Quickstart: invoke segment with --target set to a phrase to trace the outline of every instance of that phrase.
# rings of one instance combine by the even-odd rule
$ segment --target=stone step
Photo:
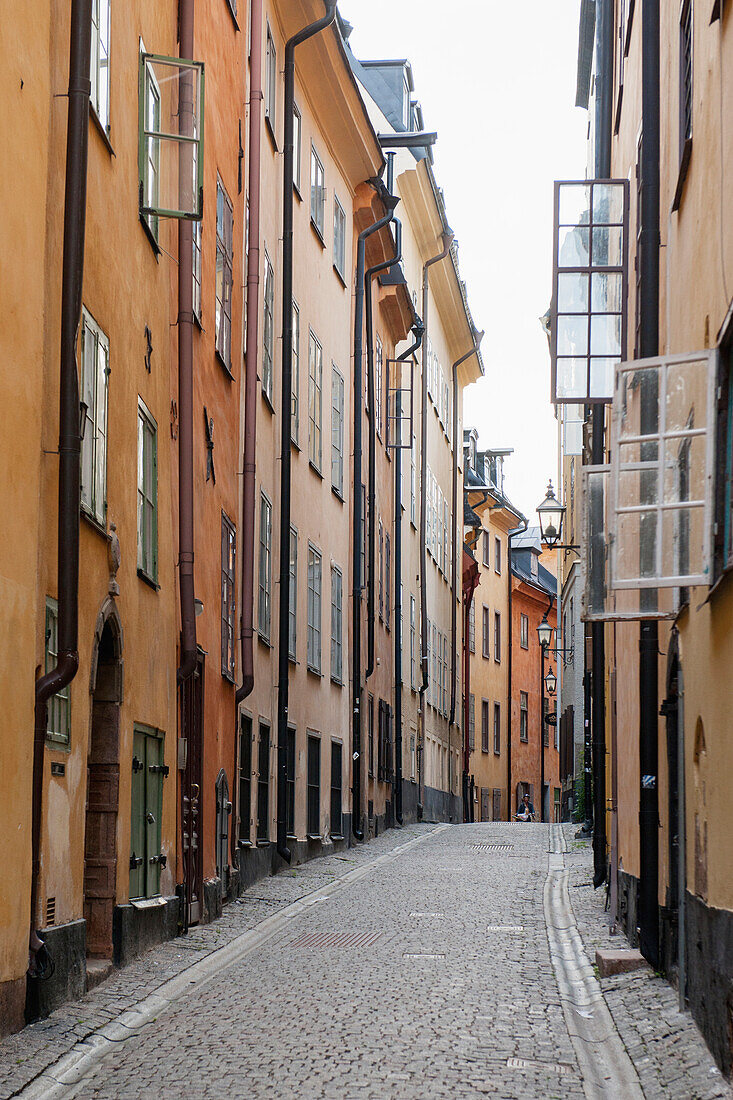
[[[88,992],[95,988],[110,976],[114,969],[113,961],[106,959],[101,959],[87,958],[86,963],[86,987]]]
[[[648,965],[640,951],[633,949],[606,950],[596,949],[596,964],[601,978],[623,973],[631,972],[642,968]]]

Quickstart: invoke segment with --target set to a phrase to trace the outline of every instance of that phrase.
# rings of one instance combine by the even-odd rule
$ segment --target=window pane
[[[557,320],[558,324],[557,341],[557,356],[566,356],[570,355],[579,356],[587,354],[588,346],[588,321],[586,316],[576,316],[560,315]]]
[[[580,182],[564,184],[559,188],[559,225],[574,226],[581,224],[587,224],[590,220],[590,188],[588,184]]]
[[[588,312],[588,275],[574,272],[570,273],[565,272],[558,275],[558,298],[557,307],[558,311],[571,313],[578,312]]]
[[[613,223],[620,225],[623,221],[624,193],[623,187],[616,184],[601,182],[593,185],[593,222],[606,224]]]
[[[590,232],[587,227],[575,227],[571,229],[560,229],[558,247],[558,263],[560,267],[587,267],[589,263],[589,243]]]

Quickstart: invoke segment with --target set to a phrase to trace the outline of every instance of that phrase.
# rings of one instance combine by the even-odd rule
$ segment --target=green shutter
[[[153,897],[160,893],[160,864],[158,860],[161,849],[161,827],[163,774],[161,770],[163,763],[163,740],[155,734],[148,734],[146,738],[147,753],[145,778],[146,788],[146,896]]]
[[[131,816],[130,866],[130,899],[145,897],[146,859],[146,824],[145,820],[146,806],[146,745],[147,737],[144,731],[135,729],[133,741]]]

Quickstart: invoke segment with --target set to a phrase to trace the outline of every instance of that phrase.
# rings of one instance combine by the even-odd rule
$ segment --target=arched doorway
[[[119,800],[119,754],[120,708],[122,697],[122,630],[116,607],[109,599],[98,617],[90,685],[92,696],[92,716],[88,758],[88,772],[85,839],[84,913],[86,922],[87,954],[91,958],[111,959],[113,952],[113,914],[116,896],[117,850],[117,820]]]

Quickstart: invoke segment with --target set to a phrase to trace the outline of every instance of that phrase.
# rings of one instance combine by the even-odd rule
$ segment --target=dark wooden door
[[[187,907],[187,923],[197,924],[201,916],[202,878],[201,828],[202,814],[202,770],[204,702],[204,655],[199,652],[196,672],[183,683],[181,695],[181,732],[186,744],[186,766],[182,773],[181,806],[182,845],[185,899]]]

